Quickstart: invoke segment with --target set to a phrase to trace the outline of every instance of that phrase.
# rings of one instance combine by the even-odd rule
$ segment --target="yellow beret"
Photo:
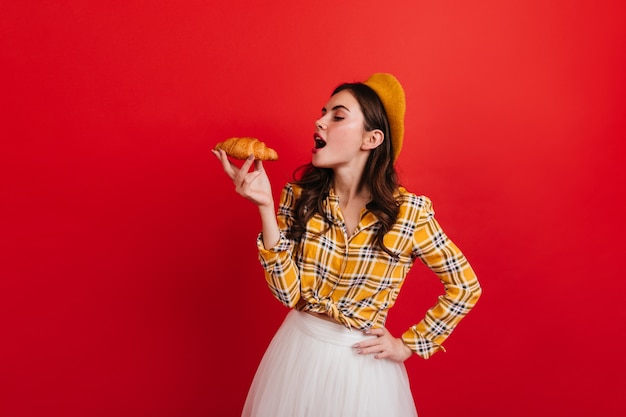
[[[368,78],[364,83],[375,91],[380,99],[385,109],[389,122],[392,139],[393,155],[393,161],[396,161],[402,148],[404,132],[404,120],[406,109],[406,103],[404,90],[399,82],[393,75],[386,73],[375,73]]]

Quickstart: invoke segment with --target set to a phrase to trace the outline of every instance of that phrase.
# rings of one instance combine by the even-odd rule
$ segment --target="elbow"
[[[300,297],[298,296],[296,297],[291,297],[288,302],[283,302],[283,304],[287,307],[291,308],[295,308],[299,301]]]
[[[482,295],[482,288],[478,282],[477,280],[476,283],[473,287],[470,288],[470,296],[474,304],[479,300]]]
[[[456,292],[453,292],[452,298],[463,302],[467,304],[470,308],[475,305],[482,295],[482,288],[477,280],[473,280],[465,282],[456,287]]]
[[[272,292],[277,300],[286,307],[293,308],[297,305],[300,299],[300,292],[298,291],[292,292],[275,288],[271,288]]]

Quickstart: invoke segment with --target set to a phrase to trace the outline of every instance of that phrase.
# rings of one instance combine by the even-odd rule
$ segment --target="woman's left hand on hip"
[[[357,353],[362,355],[373,354],[376,359],[381,359],[385,358],[398,362],[403,362],[413,355],[413,351],[401,340],[403,339],[393,337],[389,331],[385,327],[381,328],[372,329],[366,332],[367,335],[374,335],[376,338],[365,340],[358,343],[353,346],[356,349]]]

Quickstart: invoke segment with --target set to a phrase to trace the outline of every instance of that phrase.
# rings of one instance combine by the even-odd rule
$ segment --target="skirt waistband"
[[[364,334],[362,331],[349,329],[341,324],[316,317],[311,314],[293,309],[288,315],[298,323],[298,328],[310,336],[323,341],[337,345],[346,346],[351,346],[360,341],[377,337]]]

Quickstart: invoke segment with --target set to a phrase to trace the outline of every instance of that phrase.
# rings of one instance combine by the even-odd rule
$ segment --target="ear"
[[[376,148],[382,144],[384,139],[384,133],[378,129],[373,129],[375,130],[365,132],[362,143],[361,148],[363,150],[371,150]]]

